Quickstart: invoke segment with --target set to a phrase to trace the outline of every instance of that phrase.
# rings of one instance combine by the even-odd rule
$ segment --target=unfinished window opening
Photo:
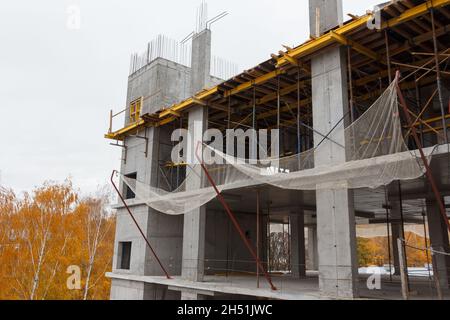
[[[131,102],[130,107],[130,112],[129,117],[130,123],[134,123],[139,121],[143,98],[142,97],[140,98],[135,100]]]
[[[126,200],[129,199],[135,199],[136,197],[136,196],[133,190],[125,183],[124,182],[123,187],[124,195]],[[124,176],[132,180],[136,180],[137,178],[137,173],[136,172],[129,174]]]
[[[132,242],[119,242],[118,255],[118,261],[117,268],[120,269],[124,270],[128,270],[130,269],[131,251]]]
[[[275,218],[271,217],[271,220],[268,226],[269,238],[268,258],[269,272],[281,272],[283,273],[291,271],[290,252],[290,232],[289,217],[277,217]]]

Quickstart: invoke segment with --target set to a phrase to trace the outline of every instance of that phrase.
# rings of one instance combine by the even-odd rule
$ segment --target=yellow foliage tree
[[[376,265],[377,266],[382,266],[389,263],[388,241],[387,237],[375,237],[370,239],[364,238],[358,238],[358,252],[359,266],[364,267]],[[408,247],[406,249],[407,258],[409,267],[424,267],[424,265],[431,262],[429,256],[425,250],[420,250]],[[406,232],[405,234],[406,242],[411,246],[421,248],[429,246],[429,241],[425,242],[425,238],[411,232]],[[393,259],[391,256],[391,263],[393,263]]]
[[[110,282],[104,275],[111,267],[115,218],[107,211],[108,197],[104,194],[99,196],[81,199],[69,180],[61,184],[47,183],[33,191],[32,195],[26,194],[18,199],[11,190],[0,189],[0,299],[108,299]],[[81,270],[79,290],[73,290],[67,283],[69,266],[77,266]]]

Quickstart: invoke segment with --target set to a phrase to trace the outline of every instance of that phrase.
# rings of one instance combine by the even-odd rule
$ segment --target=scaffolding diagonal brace
[[[250,253],[255,261],[259,269],[264,275],[272,290],[278,290],[273,284],[270,276],[263,266],[261,262],[254,249],[246,237],[236,218],[231,209],[222,195],[218,189],[216,184],[202,160],[198,153],[199,148],[201,144],[200,140],[197,145],[196,156],[209,182],[213,187],[217,195],[217,198],[224,208],[233,224]]]
[[[434,178],[431,168],[423,150],[421,142],[417,134],[416,128],[412,122],[410,113],[408,108],[406,102],[399,85],[400,72],[397,70],[395,79],[396,83],[397,91],[400,101],[400,103],[404,112],[408,125],[411,129],[415,142],[417,146],[423,163],[425,168],[425,172],[440,209],[440,212],[446,224],[449,231],[450,231],[450,223],[446,213],[445,205],[444,205],[442,196],[440,193]]]

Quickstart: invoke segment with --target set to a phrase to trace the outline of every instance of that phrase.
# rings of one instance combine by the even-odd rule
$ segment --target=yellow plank
[[[195,100],[202,100],[218,92],[218,86],[213,87],[213,88],[199,92],[194,96],[195,97],[189,98],[177,104],[175,104],[171,107],[161,112],[159,116],[160,118],[164,118],[171,115],[171,111],[180,112],[184,109],[194,105],[196,104]]]
[[[277,76],[285,73],[285,70],[281,69],[278,69],[271,72],[267,73],[252,80],[241,84],[236,87],[236,88],[229,90],[224,93],[224,97],[228,97],[249,89],[253,87],[254,85],[258,85],[266,82],[272,79],[277,77]]]
[[[144,125],[145,125],[145,121],[141,119],[141,120],[125,127],[119,130],[105,135],[105,138],[115,140],[123,140],[123,136],[131,131],[132,131]]]
[[[433,8],[439,8],[450,4],[450,0],[431,0],[419,5],[414,7],[404,12],[398,16],[382,24],[382,29],[389,28],[396,26],[426,13]]]
[[[400,15],[382,24],[382,29],[396,26],[426,13],[430,8],[439,8],[450,4],[450,0],[431,0],[407,10]],[[286,53],[291,57],[297,59],[316,51],[334,42],[336,40],[328,33],[323,35],[292,50]],[[332,31],[338,35],[344,35],[347,33],[367,24],[372,18],[372,14],[368,14]],[[280,67],[290,62],[283,56],[278,61],[276,65]]]

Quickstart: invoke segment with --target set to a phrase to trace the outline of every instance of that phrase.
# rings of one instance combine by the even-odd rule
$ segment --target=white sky
[[[149,0],[16,0],[0,2],[0,138],[2,142],[0,154],[0,184],[12,188],[17,192],[28,191],[48,180],[61,181],[68,177],[84,192],[92,192],[100,185],[107,183],[112,169],[120,167],[120,150],[111,146],[103,137],[108,127],[109,109],[120,110],[125,107],[127,81],[130,53],[144,50],[148,41],[161,34],[180,41],[194,29],[196,8],[201,0],[156,1]],[[282,44],[293,46],[300,44],[308,37],[308,0],[208,0],[209,17],[226,10],[231,14],[213,26],[213,54],[239,64],[240,70],[249,68],[269,58],[271,53],[279,52]],[[344,13],[362,14],[382,0],[344,0]],[[71,30],[66,27],[68,15],[66,11],[70,5],[78,5],[81,11],[81,30]]]

